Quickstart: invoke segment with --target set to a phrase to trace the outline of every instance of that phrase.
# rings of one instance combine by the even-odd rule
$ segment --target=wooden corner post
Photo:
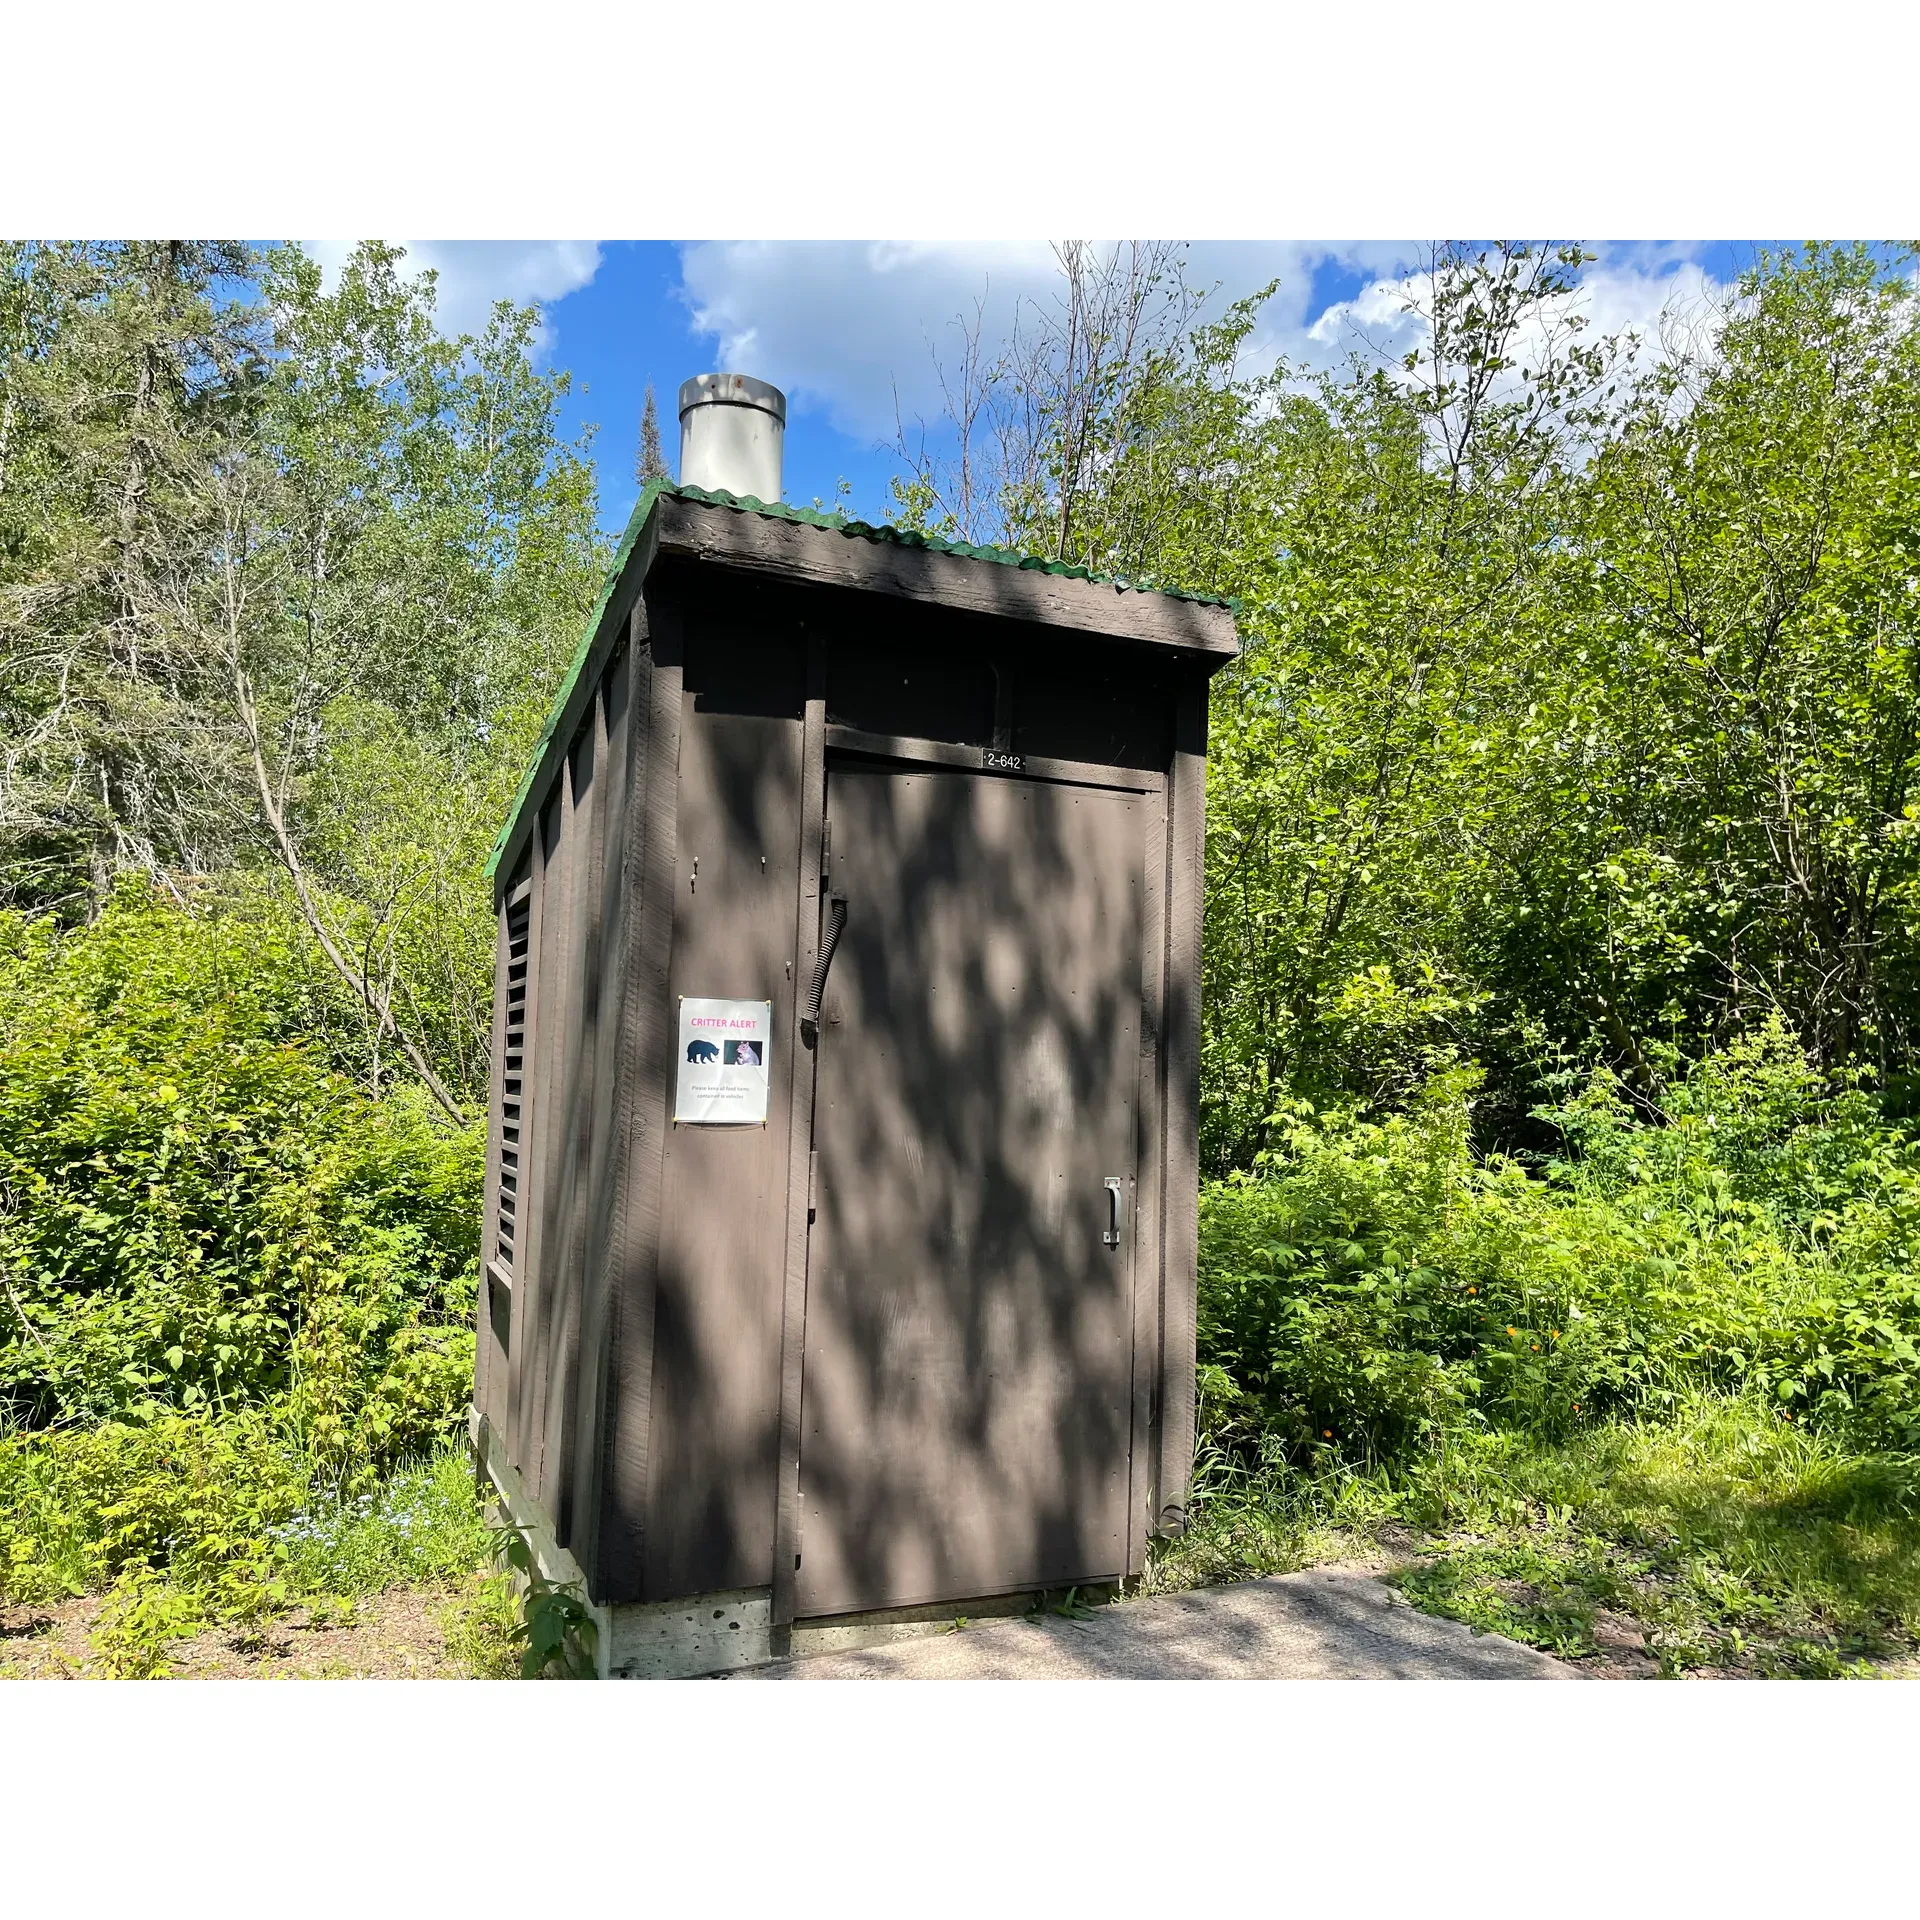
[[[1190,669],[1178,700],[1169,797],[1169,857],[1165,1042],[1164,1261],[1161,1297],[1160,1403],[1155,1500],[1157,1531],[1175,1534],[1184,1527],[1194,1448],[1198,1231],[1198,1132],[1207,679]]]
[[[792,1626],[796,1601],[796,1578],[801,1550],[799,1486],[802,1394],[816,1054],[799,1035],[799,1010],[814,967],[821,931],[821,884],[825,827],[826,641],[817,629],[809,627],[802,748],[798,905],[789,1030],[790,1088],[789,1156],[780,1361],[778,1458],[771,1624],[777,1634]]]

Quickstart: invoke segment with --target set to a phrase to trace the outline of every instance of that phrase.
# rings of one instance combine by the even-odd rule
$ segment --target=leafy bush
[[[9,1294],[0,1311],[0,1410],[29,1427],[275,1405],[310,1449],[371,1466],[425,1445],[460,1409],[470,1377],[482,1130],[445,1131],[402,1089],[375,1101],[300,1044],[305,977],[291,933],[273,923],[191,913],[126,889],[94,927],[74,934],[0,915],[0,1264]]]
[[[1403,1115],[1380,1122],[1300,1110],[1279,1116],[1283,1137],[1255,1174],[1208,1186],[1202,1197],[1200,1336],[1203,1402],[1217,1442],[1302,1463],[1334,1457],[1370,1465],[1411,1458],[1469,1424],[1557,1437],[1612,1413],[1668,1409],[1699,1389],[1758,1393],[1870,1445],[1912,1445],[1920,1436],[1920,1156],[1902,1129],[1882,1123],[1866,1096],[1814,1074],[1784,1032],[1770,1027],[1696,1066],[1652,1116],[1604,1074],[1545,1116],[1561,1128],[1572,1150],[1535,1173],[1506,1160],[1476,1164],[1467,1145],[1471,1071],[1441,1073]]]
[[[1434,1081],[1410,1113],[1379,1124],[1297,1110],[1284,1115],[1285,1142],[1258,1176],[1237,1176],[1202,1190],[1199,1344],[1203,1401],[1217,1432],[1275,1440],[1293,1457],[1338,1453],[1370,1460],[1392,1457],[1443,1425],[1451,1408],[1480,1385],[1467,1369],[1472,1314],[1463,1291],[1428,1263],[1467,1166],[1465,1097],[1470,1077],[1455,1071]]]
[[[309,977],[294,932],[268,915],[188,911],[128,887],[91,928],[71,933],[0,914],[0,1592],[39,1601],[108,1588],[99,1646],[114,1672],[161,1672],[164,1642],[202,1618],[237,1618],[309,1593],[360,1593],[397,1579],[446,1578],[476,1566],[487,1548],[468,1466],[447,1437],[469,1399],[482,1130],[448,1131],[403,1087],[375,1100],[307,1046]]]
[[[107,1422],[87,1429],[0,1435],[0,1583],[16,1599],[51,1600],[108,1586],[128,1574],[161,1573],[182,1587],[221,1594],[241,1612],[267,1592],[277,1575],[274,1534],[309,1498],[313,1473],[288,1436],[259,1410],[218,1418],[166,1412],[144,1423]]]

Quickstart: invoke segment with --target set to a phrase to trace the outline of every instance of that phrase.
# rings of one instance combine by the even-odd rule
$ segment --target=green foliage
[[[345,1603],[401,1584],[472,1588],[456,1606],[472,1659],[485,1661],[486,1623],[497,1609],[475,1584],[490,1545],[464,1445],[450,1441],[369,1486],[365,1474],[343,1480],[338,1463],[304,1451],[295,1435],[263,1413],[166,1415],[140,1426],[109,1422],[81,1430],[0,1435],[0,1595],[42,1604],[104,1589],[108,1601],[93,1637],[106,1671],[129,1677],[159,1677],[168,1670],[167,1646],[217,1621],[249,1620],[293,1604]]]
[[[1478,1311],[1463,1289],[1432,1266],[1433,1242],[1455,1202],[1465,1164],[1465,1102],[1461,1075],[1435,1086],[1414,1113],[1376,1125],[1346,1116],[1295,1115],[1282,1167],[1260,1178],[1238,1177],[1204,1190],[1201,1237],[1200,1353],[1203,1391],[1216,1436],[1247,1434],[1303,1460],[1329,1454],[1373,1460],[1393,1458],[1439,1431],[1480,1383],[1471,1368]]]
[[[1397,1523],[1407,1496],[1403,1484],[1384,1469],[1354,1469],[1331,1457],[1298,1468],[1276,1453],[1262,1459],[1203,1425],[1185,1526],[1178,1537],[1153,1541],[1142,1590],[1156,1593],[1288,1573],[1349,1556],[1356,1546],[1370,1546],[1381,1532]]]
[[[1833,1676],[1860,1671],[1862,1661],[1910,1649],[1920,1635],[1920,1468],[1910,1456],[1860,1455],[1832,1437],[1785,1420],[1762,1398],[1695,1396],[1656,1423],[1611,1423],[1548,1448],[1510,1435],[1472,1441],[1454,1462],[1443,1510],[1430,1473],[1417,1477],[1400,1501],[1405,1514],[1441,1527],[1433,1560],[1400,1576],[1401,1588],[1425,1608],[1573,1657],[1593,1655],[1610,1614],[1631,1617],[1646,1629],[1646,1651],[1668,1675],[1705,1665],[1767,1675]]]
[[[8,1207],[0,1226],[7,1318],[0,1326],[0,1389],[14,1421],[33,1426],[273,1404],[313,1452],[368,1468],[422,1446],[456,1415],[470,1380],[481,1138],[435,1127],[411,1097],[372,1102],[298,1042],[305,1001],[295,936],[283,923],[187,913],[131,890],[90,929],[62,937],[47,924],[0,918],[0,1182]]]
[[[1608,1420],[1552,1441],[1530,1431],[1461,1430],[1447,1450],[1384,1469],[1321,1461],[1302,1469],[1203,1444],[1187,1531],[1155,1546],[1145,1584],[1151,1592],[1286,1572],[1362,1553],[1404,1560],[1393,1581],[1417,1606],[1579,1661],[1609,1654],[1671,1677],[1704,1667],[1763,1676],[1833,1677],[1863,1672],[1863,1662],[1910,1655],[1920,1635],[1920,1473],[1912,1456],[1857,1453],[1839,1436],[1788,1420],[1761,1397],[1692,1394],[1658,1415]]]
[[[1510,1161],[1475,1162],[1468,1145],[1470,1073],[1455,1069],[1434,1080],[1405,1113],[1380,1122],[1293,1110],[1258,1173],[1210,1186],[1203,1195],[1200,1312],[1202,1380],[1215,1439],[1305,1463],[1332,1456],[1366,1466],[1409,1462],[1470,1429],[1506,1429],[1554,1439],[1614,1412],[1663,1411],[1699,1389],[1752,1392],[1867,1445],[1910,1447],[1920,1433],[1920,1300],[1913,1278],[1917,1154],[1902,1131],[1876,1123],[1871,1101],[1815,1072],[1777,1024],[1711,1056],[1670,1089],[1667,1108],[1650,1118],[1603,1072],[1551,1116],[1579,1152],[1533,1173]]]
[[[1239,598],[1244,655],[1212,682],[1202,1023],[1201,1442],[1191,1529],[1155,1558],[1159,1582],[1283,1570],[1396,1520],[1446,1527],[1456,1509],[1496,1542],[1415,1583],[1427,1601],[1558,1647],[1590,1648],[1593,1612],[1651,1581],[1663,1662],[1695,1665],[1759,1635],[1769,1671],[1834,1671],[1877,1634],[1913,1635],[1915,1574],[1901,1463],[1920,1437],[1913,1145],[1916,895],[1920,345],[1909,251],[1818,246],[1761,256],[1726,308],[1682,317],[1654,344],[1594,338],[1580,310],[1578,248],[1444,246],[1403,287],[1406,327],[1332,377],[1245,370],[1258,301],[1203,323],[1165,252],[1064,255],[1059,318],[984,368],[974,338],[949,382],[955,458],[912,455],[896,496],[904,517]],[[1530,1489],[1557,1462],[1603,1458],[1628,1477],[1657,1455],[1662,1481],[1642,1506]],[[1858,1502],[1822,1507],[1821,1475]]]
[[[357,248],[331,286],[296,246],[108,242],[0,244],[0,903],[87,919],[102,910],[117,876],[134,870],[184,896],[210,876],[279,895],[333,978],[323,1005],[329,1045],[375,1093],[397,1068],[454,1111],[484,1085],[492,954],[482,870],[492,834],[597,590],[604,562],[588,441],[560,434],[567,377],[535,366],[538,311],[501,302],[477,336],[440,332],[433,275],[410,275],[400,250],[378,242]]]
[[[142,1680],[168,1677],[172,1670],[169,1647],[197,1634],[206,1623],[206,1611],[198,1595],[143,1567],[128,1572],[113,1587],[91,1639],[105,1677]]]
[[[494,931],[483,863],[604,564],[588,441],[560,434],[566,377],[535,366],[537,311],[505,304],[470,338],[440,332],[432,276],[410,276],[397,248],[365,244],[329,284],[296,247],[110,242],[0,246],[0,901],[0,1038],[0,1589],[25,1596],[110,1591],[99,1644],[112,1671],[156,1674],[194,1620],[237,1619],[296,1597],[471,1572],[486,1551],[475,1499],[444,1443],[469,1395],[483,1131],[456,1119],[486,1084]],[[484,1600],[467,1623],[486,1641]]]
[[[474,1679],[512,1679],[521,1675],[521,1614],[509,1572],[472,1574],[440,1615],[449,1655]]]
[[[1062,250],[1062,296],[987,366],[972,335],[953,393],[958,458],[912,457],[895,493],[906,521],[1242,599],[1245,655],[1213,682],[1202,1018],[1202,1450],[1193,1526],[1156,1578],[1281,1569],[1392,1521],[1441,1532],[1422,1603],[1581,1653],[1610,1607],[1651,1620],[1661,1662],[1829,1672],[1917,1630],[1907,1465],[1920,1439],[1920,1152],[1908,1136],[1919,1003],[1920,341],[1909,255],[1826,245],[1761,256],[1730,304],[1639,348],[1586,329],[1576,247],[1443,247],[1404,286],[1405,326],[1335,375],[1247,371],[1260,300],[1209,315],[1167,247]],[[147,242],[0,245],[0,899],[0,977],[0,1584],[21,1597],[108,1591],[98,1644],[113,1671],[157,1674],[194,1623],[476,1566],[486,1543],[448,1433],[470,1381],[481,1135],[456,1125],[485,1082],[494,928],[480,870],[603,564],[588,443],[560,437],[565,378],[534,365],[535,313],[502,305],[477,337],[441,337],[431,287],[375,242],[329,285],[297,249]],[[519,1588],[470,1574],[456,1617],[476,1670],[572,1671],[591,1662],[591,1615],[524,1564]]]
[[[398,251],[372,242],[356,251],[331,290],[297,249],[278,249],[261,270],[275,350],[245,487],[230,506],[253,526],[244,578],[212,581],[224,597],[243,591],[251,614],[232,646],[256,698],[255,731],[281,802],[285,834],[268,836],[276,865],[302,862],[309,912],[341,951],[362,956],[360,1058],[371,1088],[399,1067],[396,1027],[412,1036],[449,1088],[472,1099],[484,1085],[491,1001],[492,924],[484,861],[601,580],[605,558],[587,441],[564,442],[557,421],[569,380],[534,367],[538,310],[501,303],[480,335],[449,340],[436,329],[432,277],[407,278]]]
[[[248,424],[259,393],[267,344],[259,309],[232,294],[256,257],[236,242],[0,242],[0,742],[0,902],[62,906],[103,895],[117,867],[199,867],[208,850],[231,844],[232,820],[220,789],[242,770],[231,739],[206,722],[221,698],[220,662],[212,649],[164,625],[180,561],[204,556],[221,532],[199,475]]]
[[[494,1531],[492,1538],[494,1557],[515,1575],[522,1602],[512,1635],[521,1649],[521,1678],[591,1679],[597,1676],[598,1625],[577,1586],[552,1582],[544,1573],[526,1530],[509,1524]]]
[[[1911,1078],[1915,953],[1920,511],[1920,337],[1907,252],[1821,245],[1762,256],[1724,308],[1675,316],[1656,343],[1596,337],[1583,312],[1581,248],[1441,246],[1400,288],[1405,309],[1338,374],[1248,370],[1259,299],[1205,318],[1170,249],[1065,250],[1058,309],[1034,308],[1009,353],[987,363],[973,334],[949,380],[951,458],[902,445],[901,518],[1241,598],[1244,656],[1212,682],[1201,1103],[1204,1161],[1215,1174],[1249,1166],[1289,1101],[1396,1111],[1434,1071],[1470,1058],[1488,1074],[1479,1124],[1494,1145],[1540,1149],[1541,1074],[1564,1056],[1614,1068],[1641,1098],[1658,1098],[1674,1054],[1694,1059],[1779,1013],[1821,1067],[1863,1063],[1886,1089]]]
[[[150,1574],[243,1611],[268,1600],[281,1576],[273,1535],[299,1511],[309,1494],[313,1471],[285,1432],[259,1410],[217,1418],[167,1412],[141,1424],[106,1422],[77,1430],[0,1434],[0,1581],[14,1598],[49,1601]]]
[[[273,1531],[273,1555],[290,1594],[364,1597],[397,1585],[444,1585],[464,1579],[486,1560],[490,1539],[475,1490],[473,1462],[463,1441],[446,1441],[424,1458],[405,1464],[386,1481],[356,1493],[339,1481],[317,1475],[304,1504]]]
[[[330,1461],[303,1450],[294,1436],[260,1412],[217,1417],[168,1415],[141,1426],[110,1422],[77,1431],[0,1436],[0,1589],[14,1599],[47,1602],[153,1576],[231,1616],[315,1595],[358,1597],[394,1584],[448,1582],[481,1564],[488,1546],[464,1446],[451,1441],[358,1492]]]
[[[1627,1018],[1658,1025],[1669,997],[1692,1024],[1732,1024],[1779,1005],[1823,1064],[1858,1057],[1883,1069],[1905,1049],[1913,968],[1911,820],[1920,593],[1911,561],[1920,527],[1920,344],[1906,264],[1857,247],[1813,247],[1760,261],[1710,350],[1668,355],[1638,386],[1592,469],[1578,539],[1594,560],[1592,711],[1601,728],[1594,797],[1611,815],[1611,837],[1662,872],[1642,911],[1651,924],[1617,972]],[[1556,927],[1560,956],[1590,970],[1601,963],[1593,913]]]
[[[1157,1552],[1150,1582],[1159,1587],[1295,1569],[1384,1536],[1425,1550],[1397,1579],[1420,1606],[1573,1658],[1593,1657],[1623,1634],[1667,1674],[1705,1666],[1762,1674],[1847,1674],[1920,1641],[1920,1306],[1915,1297],[1914,1189],[1920,1150],[1848,1076],[1821,1072],[1778,1020],[1676,1072],[1653,1110],[1605,1071],[1572,1083],[1548,1117],[1571,1151],[1531,1170],[1469,1149],[1472,1073],[1453,1068],[1388,1120],[1288,1108],[1258,1169],[1203,1191],[1201,1270],[1202,1433],[1188,1533]]]
[[[307,1594],[360,1594],[400,1580],[446,1581],[478,1565],[486,1542],[463,1453],[445,1440],[469,1398],[481,1143],[477,1129],[449,1132],[408,1089],[374,1102],[308,1044],[314,986],[298,931],[256,901],[208,902],[193,913],[129,885],[81,932],[0,915],[0,1187],[0,1310],[0,1592],[37,1601],[108,1589],[98,1645],[111,1672],[161,1674],[168,1645],[210,1619],[241,1619]]]

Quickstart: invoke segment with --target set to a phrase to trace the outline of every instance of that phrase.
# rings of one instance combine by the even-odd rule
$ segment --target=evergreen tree
[[[649,383],[646,389],[635,472],[637,481],[643,487],[655,480],[671,481],[673,476],[664,459],[659,433],[654,387]]]
[[[19,243],[0,249],[0,765],[0,898],[25,905],[103,904],[116,870],[139,867],[158,877],[219,863],[232,847],[233,823],[221,791],[234,744],[218,718],[220,663],[175,616],[178,582],[207,568],[223,534],[201,481],[257,410],[266,334],[257,304],[231,297],[253,268],[253,253],[234,242]]]

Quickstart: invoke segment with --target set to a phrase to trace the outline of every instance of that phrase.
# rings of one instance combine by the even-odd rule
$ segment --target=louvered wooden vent
[[[525,1040],[529,983],[529,942],[531,898],[510,905],[507,911],[508,961],[503,1069],[500,1167],[495,1254],[502,1267],[512,1270],[520,1226],[519,1211],[522,1190]]]

